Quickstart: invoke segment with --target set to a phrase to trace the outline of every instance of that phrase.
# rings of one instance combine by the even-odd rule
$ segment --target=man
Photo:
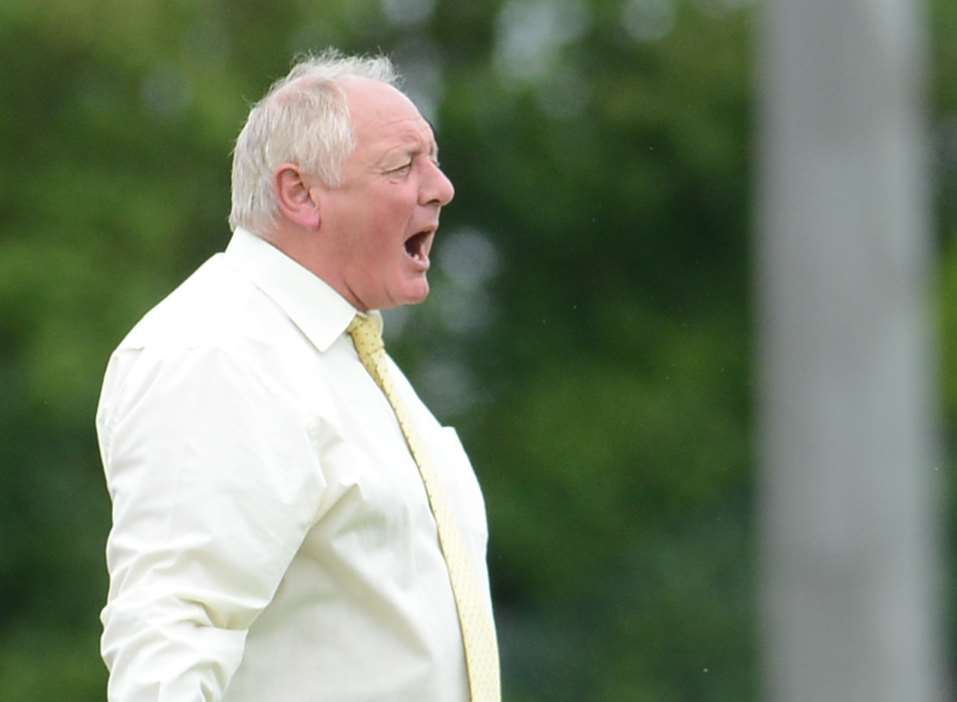
[[[443,206],[452,200],[454,189],[439,167],[433,131],[408,98],[395,88],[396,77],[387,58],[346,57],[331,51],[297,64],[251,111],[234,149],[231,242],[135,326],[110,359],[97,417],[100,446],[113,507],[113,526],[106,549],[111,586],[103,617],[102,652],[110,672],[109,699],[115,702],[219,700],[265,702],[399,700],[444,702],[498,700],[498,662],[485,562],[487,533],[483,501],[475,476],[453,429],[440,427],[380,345],[381,309],[420,302],[428,295],[429,256]]]

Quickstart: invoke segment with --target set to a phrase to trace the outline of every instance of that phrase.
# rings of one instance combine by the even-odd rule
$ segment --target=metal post
[[[759,299],[761,508],[765,677],[766,698],[775,702],[928,702],[942,699],[936,604],[935,471],[934,355],[929,320],[929,236],[922,105],[924,46],[922,5],[903,0],[768,0],[764,7],[758,61],[761,126],[757,274]]]

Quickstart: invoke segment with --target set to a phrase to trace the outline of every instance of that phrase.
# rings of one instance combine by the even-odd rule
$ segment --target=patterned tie
[[[491,611],[485,602],[473,562],[467,550],[437,472],[415,431],[410,414],[398,397],[389,374],[388,359],[381,336],[381,317],[360,315],[353,319],[347,330],[353,340],[359,359],[383,392],[392,408],[420,474],[436,524],[439,542],[446,563],[460,624],[464,647],[471,702],[500,702],[499,658],[495,630]]]

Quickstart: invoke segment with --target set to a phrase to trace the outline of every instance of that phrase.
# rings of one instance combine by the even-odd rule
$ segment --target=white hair
[[[278,219],[279,212],[273,181],[276,168],[283,163],[293,163],[331,187],[339,185],[343,163],[356,147],[347,102],[339,84],[342,79],[352,77],[367,78],[395,86],[399,80],[391,61],[385,56],[347,56],[334,49],[328,49],[317,55],[307,55],[297,60],[288,74],[272,84],[264,97],[252,107],[233,149],[231,211],[228,219],[231,230],[242,227],[264,236],[270,234]]]

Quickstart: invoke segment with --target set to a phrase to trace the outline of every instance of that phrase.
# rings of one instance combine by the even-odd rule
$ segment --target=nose
[[[454,187],[449,179],[437,164],[430,163],[426,181],[420,191],[420,205],[437,204],[441,206],[445,206],[453,199],[455,192]]]

